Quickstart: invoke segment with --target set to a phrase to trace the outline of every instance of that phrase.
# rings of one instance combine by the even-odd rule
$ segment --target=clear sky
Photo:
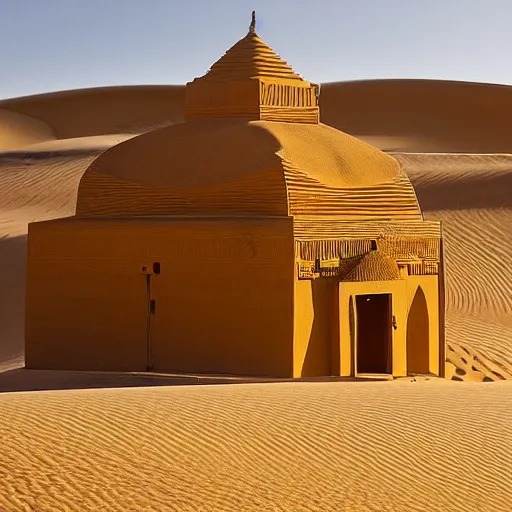
[[[257,11],[257,33],[301,74],[311,81],[324,82],[377,78],[430,78],[512,84],[512,0],[0,0],[0,99],[58,90],[111,85],[136,84],[183,84],[201,74],[247,31],[252,9]]]

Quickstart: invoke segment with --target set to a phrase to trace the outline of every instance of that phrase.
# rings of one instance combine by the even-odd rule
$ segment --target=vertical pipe
[[[151,370],[152,366],[151,357],[151,275],[147,273],[146,278],[146,299],[147,311],[146,334],[146,369],[147,371]]]

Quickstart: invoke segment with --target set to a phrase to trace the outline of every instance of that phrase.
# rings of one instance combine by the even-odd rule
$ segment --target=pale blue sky
[[[252,8],[258,12],[257,33],[303,76],[312,81],[323,82],[378,78],[431,78],[512,84],[512,0],[80,0],[0,0],[0,98],[4,98],[65,89],[126,84],[182,84],[202,74],[233,44],[247,33]]]

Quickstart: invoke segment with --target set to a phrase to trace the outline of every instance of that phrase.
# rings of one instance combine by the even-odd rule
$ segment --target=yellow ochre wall
[[[281,218],[179,219],[94,220],[72,218],[31,224],[29,228],[27,281],[26,364],[31,368],[121,370],[145,370],[147,366],[147,330],[148,307],[145,276],[140,268],[156,261],[161,262],[161,274],[151,276],[150,298],[156,301],[156,315],[151,315],[150,358],[153,370],[292,377],[293,331],[294,256],[291,218]]]
[[[407,375],[406,339],[407,317],[407,303],[406,284],[405,280],[388,281],[352,282],[341,282],[339,286],[339,301],[340,359],[341,376],[347,376],[354,375],[353,360],[354,331],[351,327],[352,322],[350,316],[350,301],[353,300],[354,320],[356,317],[355,296],[365,294],[392,294],[392,314],[396,316],[397,329],[392,331],[392,376],[403,376]]]
[[[337,320],[338,316],[338,282],[329,279],[301,280],[295,280],[294,327],[294,369],[293,374],[294,378],[334,375],[339,375],[339,337]]]
[[[440,371],[439,364],[439,336],[438,275],[409,275],[406,282],[407,288],[408,316],[407,321],[407,367],[409,373],[432,373],[438,375]]]
[[[355,341],[354,331],[355,325],[351,329],[351,322],[355,322],[356,315],[355,296],[365,294],[392,293],[392,309],[397,321],[397,329],[393,331],[393,376],[400,376],[413,373],[424,373],[440,374],[439,361],[439,320],[438,297],[438,278],[435,274],[427,276],[408,276],[404,280],[386,281],[340,283],[339,304],[340,360],[341,376],[353,375],[353,348]],[[350,303],[353,299],[352,314]]]
[[[352,282],[339,282],[334,279],[295,280],[294,328],[294,377],[306,377],[332,375],[352,376],[353,368],[352,348],[355,342],[354,332],[351,328],[351,313],[355,323],[355,295],[375,293],[391,293],[393,313],[397,321],[397,331],[393,330],[393,375],[398,376],[414,373],[439,375],[439,325],[438,302],[438,278],[434,275],[427,276],[410,276],[398,281]],[[350,297],[354,299],[353,312],[350,311]]]

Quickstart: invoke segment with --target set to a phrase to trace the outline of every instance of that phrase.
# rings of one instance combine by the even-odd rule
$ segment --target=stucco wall
[[[339,300],[340,360],[341,376],[353,375],[353,369],[354,331],[357,315],[355,301],[355,296],[365,294],[392,294],[392,314],[396,317],[397,329],[392,329],[392,376],[405,376],[407,372],[406,365],[407,361],[406,344],[407,320],[407,304],[406,283],[403,279],[393,281],[351,282],[341,282],[339,288]],[[353,307],[350,306],[350,300],[354,300]],[[353,319],[351,321],[351,310]]]
[[[351,375],[353,361],[354,331],[355,325],[351,328],[351,315],[355,323],[357,315],[354,301],[351,314],[350,299],[356,295],[378,293],[392,293],[392,307],[397,323],[397,329],[393,331],[393,376],[401,376],[410,373],[431,373],[440,376],[439,359],[439,321],[438,298],[438,278],[435,274],[429,276],[408,276],[403,280],[393,281],[346,283],[340,283],[339,305],[340,309],[340,352],[341,375]]]
[[[29,228],[26,344],[27,366],[37,368],[125,370],[146,370],[146,331],[148,314],[145,276],[141,268],[156,261],[161,263],[161,274],[151,276],[150,298],[156,301],[156,313],[151,315],[150,358],[154,370],[281,376],[292,376],[293,298],[293,245],[291,219],[286,218],[263,219],[159,220],[105,220],[67,219],[31,224]]]
[[[407,276],[407,299],[408,307],[407,330],[407,367],[409,373],[428,373],[439,374],[439,331],[438,278],[436,274],[426,276]]]
[[[296,280],[295,287],[294,322],[294,377],[304,377],[334,375],[339,375],[339,363],[338,304],[338,283],[334,280],[322,279],[314,280]]]

